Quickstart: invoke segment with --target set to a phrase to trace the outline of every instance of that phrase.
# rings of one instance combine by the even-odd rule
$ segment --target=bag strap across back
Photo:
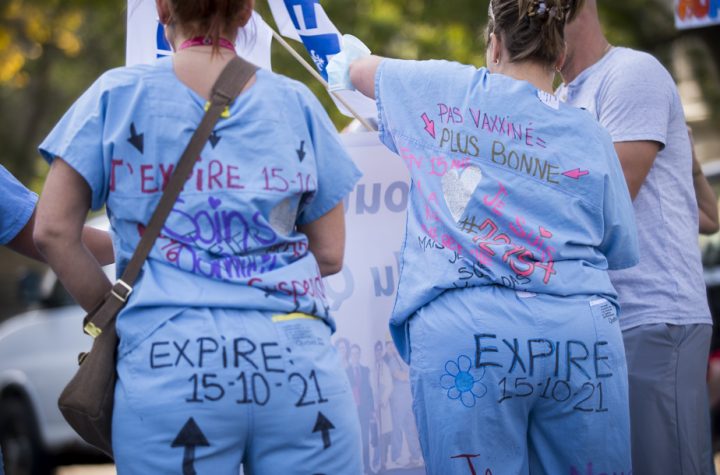
[[[194,167],[195,163],[221,115],[226,108],[240,93],[259,68],[239,57],[235,57],[225,67],[216,81],[212,89],[209,106],[179,161],[146,228],[134,253],[121,277],[113,286],[110,292],[122,307],[132,291],[133,286],[140,273],[141,269],[164,225],[166,220]],[[93,322],[95,326],[102,328],[106,322]]]

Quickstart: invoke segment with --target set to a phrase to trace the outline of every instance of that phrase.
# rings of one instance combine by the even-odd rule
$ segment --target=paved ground
[[[76,466],[62,467],[56,470],[56,475],[117,475],[114,466],[110,465],[88,465],[86,466]],[[383,475],[424,475],[424,471],[421,469],[399,469],[383,472]]]
[[[84,466],[77,466],[61,467],[56,470],[56,475],[116,475],[115,467],[112,465],[88,465]]]
[[[91,466],[87,466],[78,466],[64,467],[60,468],[56,471],[56,475],[117,475],[113,465],[101,465]],[[409,475],[423,475],[423,470],[398,470],[386,472],[386,474]],[[720,454],[715,456],[715,462],[718,473],[720,473]]]

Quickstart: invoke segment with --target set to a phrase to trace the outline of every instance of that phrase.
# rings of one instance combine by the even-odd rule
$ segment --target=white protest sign
[[[415,469],[401,472],[406,475],[424,474],[416,430],[411,411],[411,398],[407,367],[400,359],[389,337],[388,322],[394,303],[399,273],[400,252],[405,231],[406,209],[409,197],[409,174],[402,160],[380,143],[377,133],[367,132],[341,135],[345,148],[364,175],[345,201],[346,213],[346,248],[343,272],[325,279],[326,291],[338,328],[334,340],[341,355],[348,354],[347,363],[352,366],[354,358],[359,358],[360,365],[369,368],[370,389],[375,407],[374,414],[368,413],[363,403],[358,405],[360,421],[369,427],[369,434],[363,434],[370,454],[370,465],[379,475],[386,472],[377,470],[383,465],[388,470],[411,467]],[[352,385],[365,383],[355,380],[353,370],[349,366],[348,375]],[[359,395],[367,393],[367,389],[353,391]],[[386,461],[381,460],[382,454],[386,454]]]
[[[720,0],[674,0],[675,25],[679,29],[687,29],[720,24]]]

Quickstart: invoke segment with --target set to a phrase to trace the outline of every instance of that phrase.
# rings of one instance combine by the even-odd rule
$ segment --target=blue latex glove
[[[329,62],[326,69],[328,76],[329,91],[350,90],[356,90],[350,80],[349,69],[351,64],[356,60],[370,55],[372,53],[363,42],[354,36],[345,33],[342,38],[341,52],[333,56]]]

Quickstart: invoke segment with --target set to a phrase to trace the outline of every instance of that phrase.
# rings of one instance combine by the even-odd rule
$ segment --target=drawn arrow
[[[305,153],[304,148],[305,140],[301,141],[300,149],[297,149],[296,151],[298,155],[299,160],[301,163],[304,159],[306,155],[306,151]]]
[[[317,419],[314,428],[312,432],[321,432],[324,446],[324,449],[328,449],[332,444],[329,431],[336,428],[334,426],[322,413],[323,412],[318,412]]]
[[[434,138],[436,137],[434,121],[430,120],[430,119],[426,113],[423,113],[422,118],[425,124],[425,130]]]
[[[131,123],[130,130],[132,135],[126,140],[130,143],[142,154],[144,153],[144,134],[138,134],[134,123]]]
[[[577,180],[581,177],[588,175],[589,175],[590,172],[586,170],[581,170],[578,168],[576,169],[564,172],[561,174],[568,177]]]
[[[213,131],[209,138],[209,140],[213,149],[217,146],[222,137],[218,135],[217,135],[216,131]]]
[[[178,434],[171,446],[172,448],[180,447],[184,447],[184,453],[182,471],[182,475],[198,475],[194,468],[195,454],[195,448],[198,446],[204,446],[206,447],[210,445],[205,436],[191,416],[188,420]]]

